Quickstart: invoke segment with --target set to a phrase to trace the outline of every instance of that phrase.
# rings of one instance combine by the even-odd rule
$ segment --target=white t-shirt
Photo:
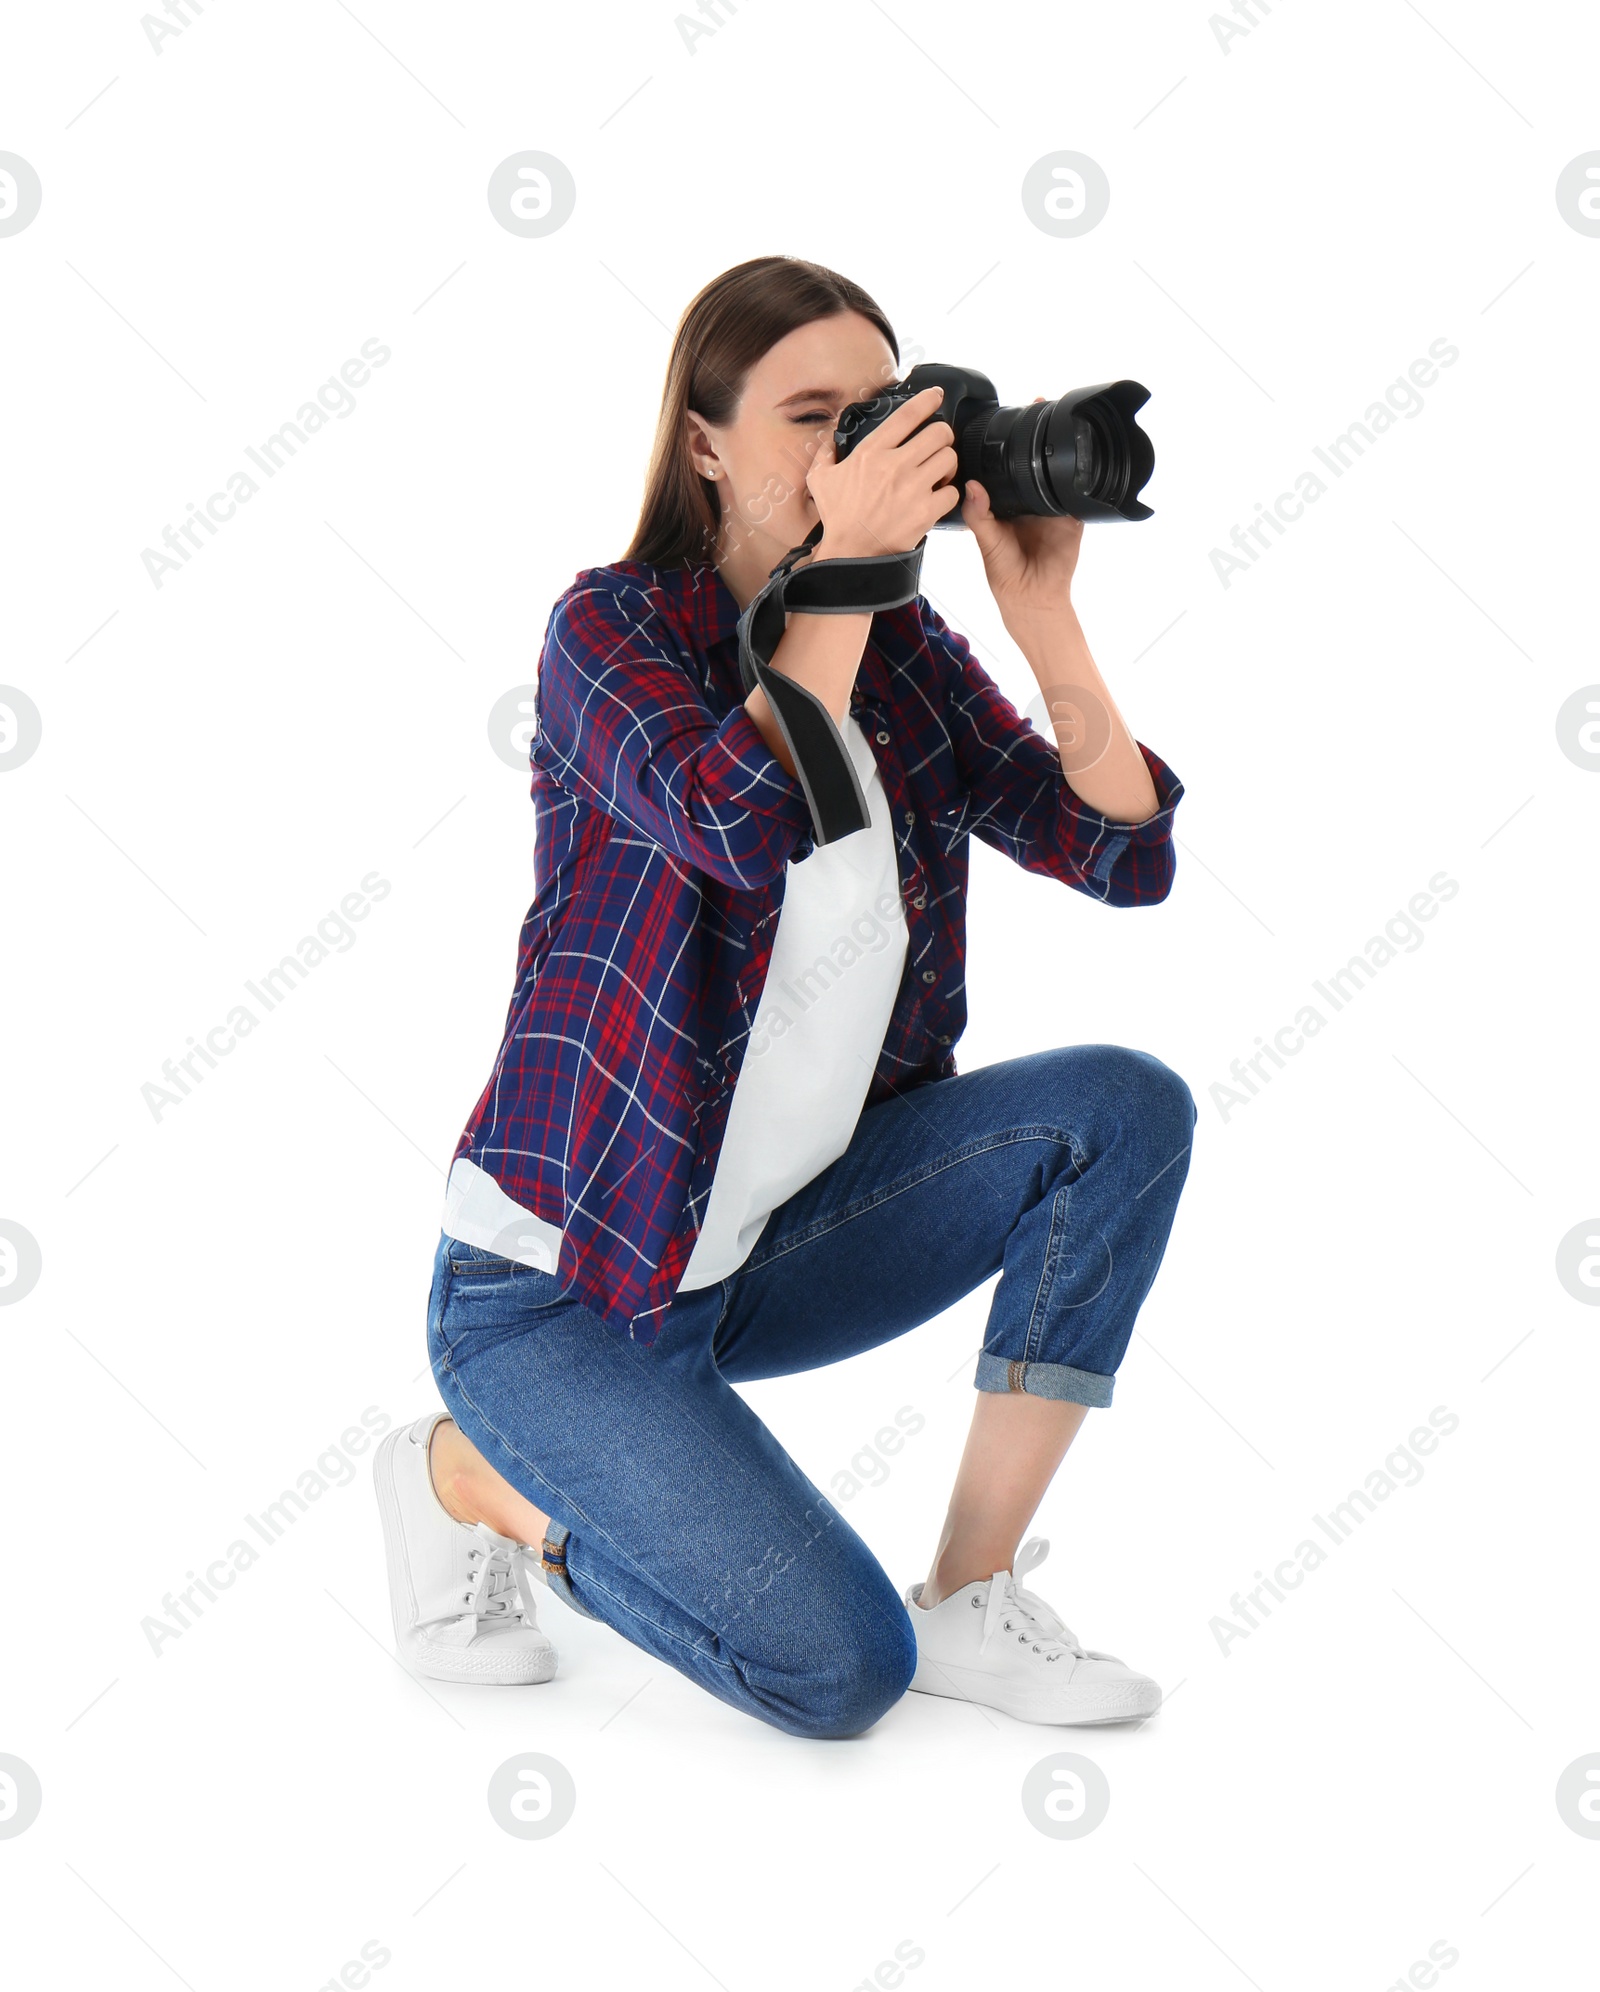
[[[773,1209],[813,1179],[848,1147],[871,1081],[901,980],[908,940],[887,801],[871,748],[855,719],[847,713],[840,727],[869,805],[870,826],[790,862],[769,968],[730,1106],[706,1215],[677,1291],[712,1286],[743,1264]],[[451,1165],[442,1228],[447,1235],[553,1273],[562,1232],[509,1200],[490,1175],[463,1156]]]

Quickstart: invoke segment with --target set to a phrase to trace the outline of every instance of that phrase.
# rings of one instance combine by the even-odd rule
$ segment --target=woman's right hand
[[[959,467],[952,426],[946,421],[926,421],[943,396],[936,385],[914,395],[859,441],[842,461],[836,459],[831,431],[823,432],[805,480],[823,523],[823,535],[811,558],[855,557],[904,552],[918,545],[936,521],[961,505],[961,492],[954,480]]]

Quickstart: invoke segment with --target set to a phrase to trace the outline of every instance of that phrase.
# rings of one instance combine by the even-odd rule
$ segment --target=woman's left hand
[[[961,517],[978,542],[990,588],[1003,615],[1013,610],[1028,613],[1064,610],[1071,606],[1071,584],[1076,568],[1084,521],[1070,516],[1026,516],[1004,521],[994,518],[986,489],[974,479],[965,483]]]

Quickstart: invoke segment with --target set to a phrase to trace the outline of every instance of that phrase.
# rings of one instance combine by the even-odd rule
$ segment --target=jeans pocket
[[[511,1321],[546,1313],[568,1303],[557,1277],[539,1268],[502,1257],[484,1248],[451,1239],[447,1245],[445,1312],[452,1325],[508,1325]]]

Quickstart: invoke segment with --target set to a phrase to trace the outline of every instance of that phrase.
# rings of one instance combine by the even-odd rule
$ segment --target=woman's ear
[[[691,410],[685,410],[685,434],[691,462],[698,475],[713,479],[720,477],[722,468],[716,461],[716,452],[708,430],[702,418]]]

